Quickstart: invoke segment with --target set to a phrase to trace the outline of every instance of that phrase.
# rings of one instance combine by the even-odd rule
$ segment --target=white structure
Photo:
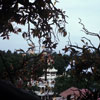
[[[57,76],[56,77],[57,70],[54,68],[50,69],[47,69],[47,81],[45,81],[45,75],[44,75],[41,77],[40,78],[42,81],[43,82],[39,82],[38,86],[40,89],[40,91],[35,91],[36,94],[41,97],[42,100],[49,100],[51,97],[52,99],[52,97],[54,93],[52,90],[54,87],[55,83],[55,79]]]
[[[49,81],[50,80],[54,80],[57,76],[56,77],[57,70],[53,67],[52,69],[48,68],[47,71],[47,80]],[[41,78],[40,76],[40,79],[45,80],[45,76],[44,74]]]

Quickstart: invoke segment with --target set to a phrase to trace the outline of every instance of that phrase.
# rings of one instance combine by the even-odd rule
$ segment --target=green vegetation
[[[81,21],[81,18],[79,24],[83,25],[82,26],[83,31],[88,35],[96,37],[99,41],[98,46],[94,46],[91,40],[85,37],[84,37],[80,40],[85,44],[81,47],[77,45],[73,45],[70,40],[63,50],[66,51],[64,55],[53,53],[55,54],[49,53],[47,51],[51,51],[56,48],[58,40],[58,33],[61,33],[64,37],[68,34],[67,33],[65,29],[66,21],[66,17],[65,12],[60,9],[56,8],[55,5],[57,1],[53,2],[50,0],[33,0],[33,3],[28,0],[0,0],[0,36],[4,39],[9,39],[10,34],[15,33],[15,34],[22,33],[23,38],[27,41],[29,47],[27,52],[24,52],[22,49],[16,51],[20,51],[20,53],[14,52],[13,54],[11,51],[3,52],[5,51],[0,51],[0,78],[9,80],[13,83],[16,84],[16,80],[20,77],[24,82],[23,88],[27,86],[26,82],[30,80],[30,78],[36,79],[43,74],[43,68],[47,69],[47,67],[54,67],[59,70],[58,71],[57,75],[61,76],[56,79],[56,83],[54,91],[59,94],[59,93],[68,88],[72,86],[74,86],[80,88],[96,89],[100,90],[100,79],[99,81],[100,75],[100,36],[98,33],[90,32]],[[36,46],[32,39],[35,37],[38,37],[39,42],[39,46],[44,46],[44,47],[47,53],[47,55],[43,54],[44,50],[38,54],[30,54],[26,53],[30,50],[34,51]],[[14,27],[14,23],[22,25],[27,25],[27,32],[22,31],[21,27]],[[52,59],[54,63],[48,66],[48,60],[51,60],[52,57],[54,59]],[[66,69],[69,64],[72,68],[66,71]],[[70,52],[69,55],[65,55],[67,53],[66,52]],[[91,69],[91,72],[87,71]]]

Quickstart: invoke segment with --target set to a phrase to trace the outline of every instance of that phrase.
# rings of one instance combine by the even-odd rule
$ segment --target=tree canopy
[[[66,72],[66,74],[62,76],[57,78],[56,81],[55,87],[54,89],[55,93],[59,93],[58,94],[69,88],[74,86],[75,87],[80,88],[78,89],[86,88],[90,90],[92,94],[91,96],[89,95],[87,95],[87,98],[80,99],[83,100],[96,100],[98,97],[99,92],[100,94],[100,79],[99,81],[100,75],[100,37],[99,33],[89,31],[82,22],[80,18],[79,24],[83,25],[82,26],[82,30],[86,35],[93,36],[93,37],[98,39],[99,41],[98,45],[94,45],[93,42],[94,41],[90,41],[92,40],[86,37],[82,37],[81,41],[83,42],[83,46],[78,45],[78,44],[76,45],[72,44],[70,38],[69,39],[68,43],[63,50],[64,50],[66,54],[68,52],[70,59],[70,64],[69,62],[70,67]]]
[[[60,75],[64,74],[65,71],[66,73],[66,69],[69,63],[70,59],[71,58],[67,55],[55,54],[53,54],[54,58],[54,62],[53,66],[58,70],[57,74]]]
[[[32,42],[31,43],[32,46],[34,44],[31,40],[32,37],[38,37],[39,39],[42,38],[43,40],[43,42],[42,42],[45,46],[46,47],[51,49],[52,48],[56,48],[57,42],[53,43],[51,39],[52,35],[54,38],[58,35],[54,32],[59,33],[57,32],[62,33],[63,36],[66,36],[67,32],[66,33],[65,27],[66,19],[65,12],[60,9],[56,8],[55,4],[56,4],[57,1],[53,2],[52,0],[18,0],[0,0],[0,36],[4,38],[2,39],[9,39],[10,34],[12,33],[19,34],[17,33],[22,32],[22,34],[23,37]],[[23,32],[20,26],[18,25],[25,25],[28,24],[27,29],[28,27],[28,32]],[[12,24],[15,23],[16,23],[16,27]],[[56,29],[56,31],[54,31],[54,26]],[[31,26],[32,24],[32,28]]]
[[[38,37],[39,41],[42,39],[42,43],[44,47],[49,49],[52,50],[53,48],[55,49],[58,43],[57,42],[58,33],[60,33],[64,36],[68,35],[65,29],[66,19],[65,11],[63,11],[55,6],[55,4],[58,2],[55,0],[56,1],[48,0],[12,0],[0,0],[0,36],[1,37],[4,39],[9,39],[11,34],[17,34],[21,33],[23,38],[27,41],[29,46],[30,46],[28,50],[32,50],[35,48],[35,44],[32,39],[35,37]],[[40,64],[42,56],[41,58],[40,54],[41,55],[40,53],[39,57],[37,55],[36,59],[34,59],[34,57],[30,59],[29,57],[28,59],[28,63],[32,65],[31,61],[35,62],[39,61],[39,63],[38,64],[33,64],[34,65],[35,65],[36,69],[40,66],[42,65],[42,63]],[[22,59],[21,61],[22,65],[21,67],[23,68],[27,61]],[[22,26],[23,26],[27,27],[27,31],[22,30]],[[20,49],[21,50],[16,50],[25,53],[24,50]],[[2,57],[3,56],[1,52],[1,59]],[[38,74],[38,71],[34,71],[34,73],[37,72]],[[37,60],[36,61],[32,61],[35,60]],[[38,58],[40,57],[40,59]],[[5,64],[5,61],[4,62]]]
[[[100,60],[99,62],[100,58],[100,35],[97,33],[89,31],[82,22],[80,18],[79,24],[82,25],[82,31],[86,34],[90,36],[94,36],[93,37],[98,39],[99,41],[98,45],[94,45],[91,40],[91,39],[86,38],[88,37],[82,37],[81,41],[83,42],[83,46],[75,45],[71,43],[70,38],[68,44],[63,50],[66,52],[68,52],[69,50],[70,54],[70,63],[71,69],[67,71],[70,72],[71,77],[74,77],[77,81],[78,84],[79,82],[81,86],[81,82],[83,81],[82,85],[84,83],[83,87],[95,89],[98,89],[99,91],[100,85],[99,86],[100,82],[98,79],[100,78]],[[77,85],[77,87],[81,87],[79,86]]]
[[[5,0],[0,0],[0,36],[4,39],[9,39],[10,35],[10,34],[14,33],[16,34],[21,33],[23,37],[24,38],[28,41],[30,48],[28,49],[33,49],[35,48],[35,44],[33,43],[32,38],[37,37],[40,41],[42,38],[42,43],[45,47],[46,48],[51,49],[56,48],[57,44],[58,44],[57,41],[58,33],[60,33],[64,36],[68,35],[67,34],[66,29],[65,31],[66,17],[65,12],[60,9],[56,8],[55,4],[56,4],[57,1],[54,2],[51,0]],[[84,87],[89,88],[96,88],[100,89],[100,81],[98,80],[100,77],[100,36],[98,33],[90,32],[81,21],[81,18],[79,24],[81,24],[84,32],[88,35],[94,36],[97,37],[99,41],[99,45],[97,47],[93,44],[91,40],[83,36],[81,41],[85,44],[82,47],[77,45],[73,45],[69,39],[68,45],[63,49],[65,52],[70,51],[70,62],[71,69],[67,71],[68,75],[57,79],[57,82],[62,83],[57,85],[55,85],[61,87],[61,91],[63,90],[62,86],[66,86],[67,88],[72,85],[73,85],[74,82],[81,84],[74,84],[76,86],[82,88]],[[11,58],[7,58],[7,60],[6,64],[13,69],[13,65],[15,65],[14,67],[18,68],[19,67],[24,68],[17,74],[22,73],[19,75],[25,75],[25,73],[30,73],[30,75],[34,73],[38,73],[39,69],[40,68],[44,68],[41,66],[44,66],[46,61],[44,58],[45,58],[42,54],[30,57],[25,56],[22,60],[22,55],[19,54],[15,59],[16,53],[14,53],[14,57],[9,50],[6,57],[5,53],[0,51],[0,55],[1,59],[0,60],[2,59],[2,55],[1,54],[3,53],[4,59],[10,55],[11,55]],[[65,70],[64,66],[65,66],[70,63],[69,62],[66,63],[67,60],[63,59],[63,56],[57,56],[59,55],[55,56],[55,63],[56,61],[55,67],[59,69],[59,74],[62,74]],[[27,25],[27,32],[23,31],[20,25]],[[5,70],[2,66],[1,70]],[[34,72],[33,68],[37,68]],[[27,67],[28,64],[31,67]],[[38,76],[42,74],[40,72]],[[57,92],[59,88],[57,86],[57,90]],[[3,66],[4,61],[1,65]],[[14,22],[15,24],[17,26],[14,26]],[[18,50],[23,52],[23,50]],[[18,64],[20,64],[21,62],[22,66]],[[63,85],[62,85],[63,80],[64,81]],[[14,63],[12,66],[12,62]],[[87,70],[91,70],[90,72]],[[22,67],[26,66],[25,67],[25,68]],[[54,39],[53,41],[51,40]]]

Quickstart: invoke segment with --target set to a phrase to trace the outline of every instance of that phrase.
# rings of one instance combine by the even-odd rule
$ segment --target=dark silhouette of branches
[[[89,31],[82,22],[80,18],[79,17],[80,22],[79,20],[79,24],[83,25],[82,26],[83,31],[82,29],[82,31],[86,33],[88,35],[99,37],[98,38],[100,41],[100,35],[98,33],[92,32]]]
[[[29,41],[33,39],[30,39],[34,37],[42,38],[45,46],[48,48],[53,48],[51,38],[53,35],[55,39],[57,36],[55,32],[54,34],[54,25],[56,28],[57,32],[61,33],[64,36],[68,35],[67,34],[66,29],[65,31],[66,17],[65,12],[60,9],[56,8],[55,4],[58,2],[54,3],[50,0],[35,0],[32,2],[31,2],[28,0],[21,0],[23,1],[17,0],[10,0],[10,2],[8,1],[0,0],[0,32],[0,36],[4,38],[2,39],[9,39],[10,34],[13,33],[17,34],[21,32],[24,39],[25,38],[29,40]],[[16,29],[13,25],[14,21],[17,24],[24,25],[28,24],[28,32],[22,32],[22,29],[23,28],[17,26],[17,28]],[[46,39],[49,38],[49,40]],[[31,24],[32,26],[29,25]]]
[[[82,37],[81,42],[82,40],[83,45],[81,46],[72,44],[70,40],[70,38],[68,44],[63,50],[66,52],[64,53],[69,52],[70,52],[70,58],[71,56],[70,63],[71,67],[70,72],[72,72],[72,74],[71,75],[76,78],[77,82],[81,82],[83,79],[85,83],[84,86],[88,87],[86,88],[91,88],[98,89],[99,91],[100,85],[99,87],[100,82],[98,80],[100,77],[100,60],[99,62],[100,58],[100,35],[98,33],[92,32],[89,31],[82,22],[82,21],[80,18],[79,21],[80,19],[79,24],[82,25],[82,31],[87,35],[93,36],[94,38],[96,37],[99,41],[98,45],[97,46],[93,44],[93,43],[90,38],[89,40],[87,37]],[[89,100],[89,98],[87,99],[82,99],[85,100]],[[95,100],[97,99],[93,99],[93,98],[90,100]]]

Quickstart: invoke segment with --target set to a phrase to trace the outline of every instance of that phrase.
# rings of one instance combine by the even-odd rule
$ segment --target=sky
[[[83,19],[82,20],[82,24],[83,22],[84,24],[89,31],[93,32],[100,33],[99,30],[100,32],[100,19],[99,21],[100,15],[100,0],[57,0],[60,2],[56,4],[57,7],[65,11],[66,11],[66,15],[69,17],[66,19],[68,23],[66,26],[66,29],[68,34],[70,33],[70,39],[73,44],[77,43],[78,45],[82,45],[81,41],[81,37],[82,37],[86,36],[84,32],[80,31],[82,30],[82,26],[77,22],[79,22],[79,18]],[[17,35],[12,34],[10,37],[10,40],[2,40],[2,38],[0,38],[0,50],[4,50],[7,51],[8,49],[12,51],[15,51],[16,49],[20,49],[20,48],[25,50],[26,51],[28,47],[27,42],[22,38],[21,34]],[[60,39],[57,49],[54,51],[58,52],[62,50],[62,48],[64,48],[67,43],[68,39],[68,35],[65,38],[61,36],[60,36],[59,40]],[[97,38],[91,37],[93,36],[88,36],[89,40],[90,38],[96,47],[98,45],[98,41]]]

